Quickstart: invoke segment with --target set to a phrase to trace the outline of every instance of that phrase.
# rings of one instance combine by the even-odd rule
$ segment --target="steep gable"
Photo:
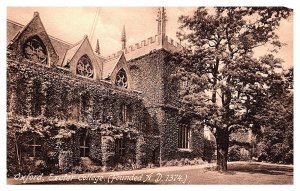
[[[72,73],[77,74],[78,74],[78,64],[80,60],[84,57],[90,60],[90,61],[92,65],[93,75],[89,77],[96,79],[101,79],[102,69],[102,65],[97,60],[87,36],[83,36],[85,37],[80,41],[72,46],[66,52],[62,63],[62,67],[69,68]]]
[[[112,72],[113,72],[120,59],[120,56],[113,58],[108,60],[103,63],[103,78],[104,80],[108,80],[111,79]]]
[[[30,38],[32,38],[37,41],[42,41],[40,42],[39,42],[43,48],[46,48],[43,52],[47,58],[47,60],[46,64],[48,65],[52,65],[56,64],[59,58],[44,27],[40,18],[38,12],[35,12],[33,17],[32,20],[17,33],[8,45],[8,49],[12,50],[14,52],[18,55],[22,55],[22,57],[25,57],[24,49],[26,49],[24,47]]]
[[[129,68],[125,57],[123,51],[122,53],[119,57],[113,70],[111,74],[111,83],[115,86],[117,87],[119,85],[117,84],[118,78],[118,73],[121,71],[125,72],[125,73],[127,80],[127,90],[131,90],[134,89],[131,77]]]

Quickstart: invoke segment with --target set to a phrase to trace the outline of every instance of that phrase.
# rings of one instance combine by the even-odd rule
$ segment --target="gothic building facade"
[[[105,168],[112,168],[119,164],[134,165],[138,167],[150,164],[162,166],[169,160],[202,157],[203,149],[203,128],[197,126],[197,121],[191,118],[184,118],[179,114],[180,100],[178,91],[181,86],[178,82],[170,77],[174,69],[167,58],[174,52],[181,51],[183,47],[166,36],[166,17],[164,8],[160,8],[158,12],[158,26],[156,35],[132,46],[126,46],[125,27],[121,37],[122,49],[111,56],[105,57],[100,56],[98,45],[94,52],[87,36],[74,45],[48,35],[37,12],[26,26],[7,20],[7,163],[8,173],[26,172],[32,170],[53,172],[54,168],[62,172],[69,172],[83,160],[87,158]]]

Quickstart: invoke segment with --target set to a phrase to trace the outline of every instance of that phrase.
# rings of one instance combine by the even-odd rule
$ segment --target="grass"
[[[137,180],[135,181],[125,180],[127,181],[114,180],[113,183],[109,183],[107,174],[104,180],[97,183],[98,184],[200,184],[204,185],[211,184],[275,184],[293,184],[293,166],[285,166],[281,165],[258,163],[239,162],[237,163],[228,163],[228,171],[224,172],[218,172],[208,168],[195,169],[189,170],[166,171],[157,173],[158,172],[152,173],[150,180],[145,180],[150,173],[141,171],[138,175],[136,172],[135,176],[143,176],[141,181]],[[78,179],[74,179],[74,180],[66,182],[62,181],[48,182],[44,182],[44,184],[94,184],[93,181],[79,181]]]
[[[243,163],[234,163],[228,165],[228,171],[224,172],[218,172],[210,170],[203,169],[202,172],[190,171],[192,172],[180,172],[183,173],[187,173],[191,177],[189,184],[293,184],[293,167],[274,165]]]

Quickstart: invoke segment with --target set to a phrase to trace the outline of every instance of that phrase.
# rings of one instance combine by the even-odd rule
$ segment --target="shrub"
[[[59,156],[59,167],[62,173],[63,171],[63,173],[67,172],[72,169],[73,163],[72,157],[73,153],[72,151],[60,151]]]
[[[241,160],[240,148],[237,146],[233,146],[229,148],[228,157],[228,161],[237,161]]]
[[[204,139],[204,148],[203,159],[208,162],[211,162],[212,159],[216,149],[216,145],[215,141]]]
[[[203,162],[202,158],[194,158],[195,164],[204,164],[204,160]]]

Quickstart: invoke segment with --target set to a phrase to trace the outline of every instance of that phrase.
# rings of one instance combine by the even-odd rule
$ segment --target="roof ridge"
[[[49,38],[55,40],[59,41],[66,44],[67,45],[71,46],[73,44],[68,42],[53,36],[48,34]],[[15,24],[23,28],[27,25],[22,24],[12,20],[8,19],[6,20],[9,22]],[[22,29],[19,31],[20,32]]]

